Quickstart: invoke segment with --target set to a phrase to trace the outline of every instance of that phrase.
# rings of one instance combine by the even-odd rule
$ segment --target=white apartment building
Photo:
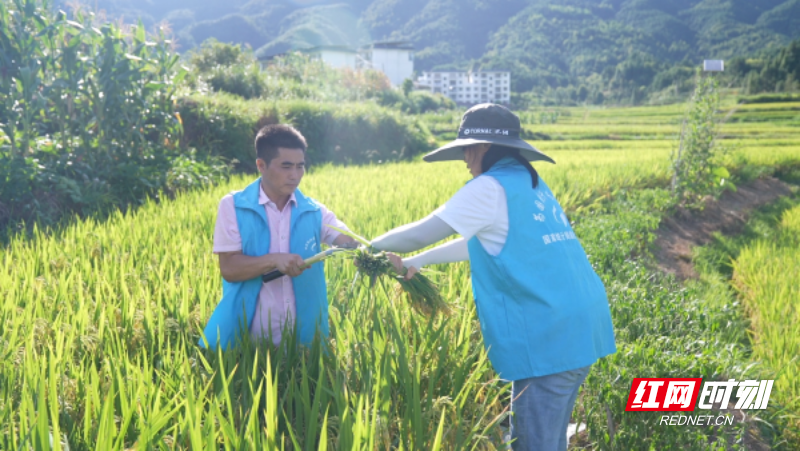
[[[472,105],[489,102],[493,103],[510,104],[510,73],[501,71],[471,72],[443,72],[423,72],[417,80],[418,85],[429,89],[434,93],[440,93],[448,97],[458,104]]]
[[[414,61],[413,44],[406,42],[378,42],[364,48],[359,52],[362,59],[362,66],[381,71],[386,75],[393,86],[400,86],[406,78],[411,78],[414,70]]]

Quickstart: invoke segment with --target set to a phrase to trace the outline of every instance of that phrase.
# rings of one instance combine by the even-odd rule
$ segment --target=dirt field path
[[[668,273],[675,274],[679,280],[698,277],[691,262],[693,247],[709,243],[715,231],[728,235],[739,233],[753,210],[792,193],[791,186],[773,177],[764,177],[739,187],[736,192],[726,191],[717,202],[709,199],[704,210],[699,212],[679,208],[673,216],[664,219],[658,229],[654,253],[660,269]]]

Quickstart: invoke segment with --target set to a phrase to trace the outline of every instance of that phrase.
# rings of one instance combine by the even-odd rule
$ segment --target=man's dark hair
[[[489,149],[482,158],[481,163],[481,168],[483,173],[488,172],[496,162],[505,157],[512,157],[527,169],[532,179],[532,187],[535,188],[538,186],[538,174],[527,159],[521,156],[519,149],[495,144],[491,144]]]
[[[255,139],[255,144],[256,156],[264,161],[268,165],[277,156],[278,148],[295,149],[302,149],[305,154],[307,147],[307,142],[301,133],[290,125],[282,124],[268,125],[259,130]]]

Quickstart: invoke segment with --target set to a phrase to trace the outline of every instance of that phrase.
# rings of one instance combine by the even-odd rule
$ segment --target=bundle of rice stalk
[[[437,286],[426,276],[419,272],[407,280],[402,275],[395,275],[398,282],[396,292],[405,296],[413,309],[422,314],[429,316],[433,316],[440,313],[448,317],[452,312],[451,308],[441,295]]]
[[[393,278],[398,284],[395,291],[400,296],[405,297],[413,309],[419,313],[430,316],[439,313],[448,315],[453,311],[441,295],[437,286],[426,276],[419,272],[409,279],[405,279],[405,267],[402,275],[398,274],[385,252],[375,252],[367,240],[349,231],[330,226],[334,229],[350,236],[365,245],[367,248],[360,248],[354,251],[354,263],[364,278],[369,280],[371,289],[380,277],[385,276]]]

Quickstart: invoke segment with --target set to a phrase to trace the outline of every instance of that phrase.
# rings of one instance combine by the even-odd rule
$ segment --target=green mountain
[[[226,42],[248,44],[262,58],[292,49],[322,45],[343,45],[356,47],[380,40],[402,40],[412,42],[416,49],[415,65],[418,70],[453,68],[464,69],[500,69],[512,71],[512,85],[516,91],[603,82],[618,87],[651,85],[659,75],[679,63],[694,64],[709,58],[727,59],[775,53],[800,36],[800,0],[343,0],[337,1],[309,0],[96,0],[99,8],[128,20],[138,18],[150,26],[167,20],[176,34],[181,49],[190,49],[210,37]]]
[[[277,36],[259,48],[255,54],[259,57],[265,57],[285,52],[293,49],[314,47],[321,45],[338,45],[356,48],[370,43],[371,39],[368,32],[361,24],[358,16],[350,5],[344,4],[334,4],[309,7],[296,10],[287,15],[280,21],[277,30]]]
[[[424,70],[436,67],[465,66],[471,60],[479,58],[484,55],[491,37],[525,8],[530,1],[524,0],[376,0],[362,13],[362,20],[374,39],[411,41],[417,49],[415,57],[415,65]]]
[[[697,63],[704,59],[728,59],[781,48],[800,34],[800,27],[771,28],[758,21],[763,16],[768,17],[776,9],[790,3],[777,0],[702,0],[638,0],[618,1],[564,0],[559,2],[536,0],[494,32],[478,67],[513,70],[516,90],[526,91],[536,86],[558,86],[599,73],[606,79],[612,79],[616,72],[632,65],[636,68],[625,79],[640,86],[650,84],[657,72],[682,61]]]

